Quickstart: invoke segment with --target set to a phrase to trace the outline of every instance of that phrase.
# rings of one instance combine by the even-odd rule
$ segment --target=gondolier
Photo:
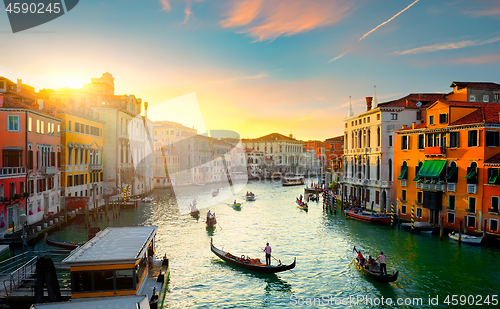
[[[386,262],[386,258],[382,251],[375,261],[380,260],[380,273],[383,274],[387,275]]]
[[[266,248],[265,246],[264,250],[266,253],[266,264],[267,266],[271,265],[271,252],[272,250],[269,244],[270,243],[266,243]]]

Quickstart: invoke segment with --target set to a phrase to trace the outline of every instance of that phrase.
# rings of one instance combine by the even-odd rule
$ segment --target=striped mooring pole
[[[123,189],[123,201],[125,204],[127,195],[127,190],[125,186]]]
[[[333,198],[333,205],[334,213],[336,213],[337,200],[337,196],[336,193],[334,193]]]
[[[324,191],[322,192],[323,202],[323,208],[327,207],[326,206],[326,196]]]
[[[414,228],[415,214],[415,205],[412,205],[411,216],[411,230],[413,233]]]
[[[394,225],[394,203],[391,203],[391,227],[395,226]]]
[[[130,200],[131,189],[129,185],[127,188],[128,192],[128,196],[127,201],[131,201]]]

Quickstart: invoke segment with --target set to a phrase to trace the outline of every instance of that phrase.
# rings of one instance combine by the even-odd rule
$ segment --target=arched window
[[[458,181],[458,169],[456,163],[457,162],[452,161],[449,166],[449,169],[448,169],[446,178],[448,182],[453,183],[457,183]]]
[[[377,130],[377,146],[380,147],[380,142],[381,138],[380,133],[380,127],[378,127]]]
[[[380,180],[380,158],[377,158],[377,180]]]
[[[367,157],[366,160],[366,179],[370,179],[370,157]]]
[[[0,184],[0,201],[4,202],[3,201],[4,195],[4,184]]]

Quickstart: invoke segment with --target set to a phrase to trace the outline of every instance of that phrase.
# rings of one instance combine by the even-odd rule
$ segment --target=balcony
[[[456,183],[448,183],[447,186],[447,191],[455,192],[456,190]]]
[[[42,167],[42,171],[41,169],[42,174],[47,175],[52,175],[56,174],[57,170],[58,169],[54,166],[46,166]]]
[[[425,156],[445,156],[446,152],[446,148],[441,146],[437,146],[439,147],[426,147],[424,152]]]
[[[421,182],[416,182],[416,188],[418,189],[422,189],[423,187],[423,183]]]
[[[402,179],[401,182],[401,187],[407,187],[407,179]]]
[[[1,168],[0,169],[0,178],[6,177],[19,176],[26,175],[26,167],[3,167]]]
[[[89,164],[89,168],[88,166],[89,171],[98,171],[103,169],[103,165],[101,164]]]
[[[476,184],[468,184],[467,187],[467,192],[470,194],[476,194],[477,186]]]

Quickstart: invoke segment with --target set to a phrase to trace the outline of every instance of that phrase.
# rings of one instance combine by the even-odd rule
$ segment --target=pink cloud
[[[343,0],[318,0],[314,1],[302,0],[290,0],[286,1],[276,0],[269,0],[265,1],[261,0],[241,0],[232,4],[225,19],[220,22],[220,25],[225,28],[234,27],[245,27],[241,32],[253,37],[258,41],[273,40],[280,36],[291,36],[302,32],[306,32],[317,28],[335,24],[347,16],[349,9],[353,6],[353,1]]]
[[[182,24],[186,24],[190,19],[190,17],[192,13],[191,7],[189,4],[185,9],[185,18],[183,22],[182,23]]]
[[[162,10],[164,10],[168,12],[171,10],[171,6],[169,2],[169,0],[159,0],[163,7]]]
[[[500,62],[500,54],[495,54],[493,55],[485,55],[476,57],[462,58],[455,59],[450,61],[453,64],[482,64],[495,63]]]
[[[475,4],[475,6],[464,10],[463,13],[469,15],[476,17],[499,15],[500,15],[500,5],[497,0],[488,0],[477,3],[475,2],[470,2]]]

